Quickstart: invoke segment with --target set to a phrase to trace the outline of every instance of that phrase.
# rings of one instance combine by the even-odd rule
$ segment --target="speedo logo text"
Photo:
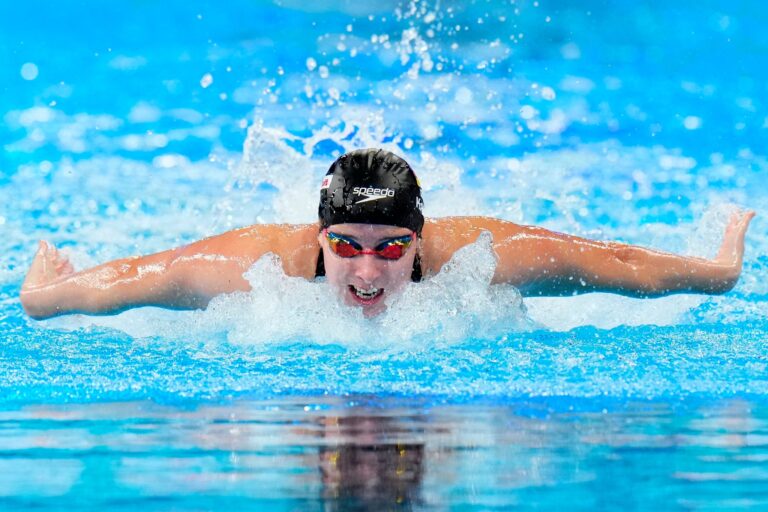
[[[382,199],[395,196],[395,190],[387,188],[359,187],[354,187],[352,191],[354,195],[365,196],[365,199],[358,200],[355,204],[357,204]]]

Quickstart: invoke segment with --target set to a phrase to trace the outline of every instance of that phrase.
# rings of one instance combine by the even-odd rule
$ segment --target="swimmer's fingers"
[[[67,258],[59,253],[55,246],[43,240],[41,240],[28,272],[22,285],[22,289],[28,289],[33,287],[46,285],[64,275],[71,274],[74,270],[71,264]]]
[[[74,268],[70,261],[66,257],[58,261],[55,267],[56,272],[60,275],[66,275],[74,273]]]
[[[744,250],[744,241],[747,230],[751,221],[755,215],[755,211],[748,211],[733,213],[724,232],[723,241],[717,256],[716,261],[741,267]]]
[[[35,255],[22,285],[22,289],[26,289],[32,287],[37,286],[44,283],[51,267],[48,254],[49,254],[49,245],[45,240],[40,240],[37,251]]]
[[[53,250],[53,259],[54,267],[56,274],[60,276],[70,274],[74,272],[74,268],[67,256],[63,254],[54,247]]]

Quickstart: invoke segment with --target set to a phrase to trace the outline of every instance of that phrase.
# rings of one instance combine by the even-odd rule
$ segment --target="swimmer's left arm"
[[[459,248],[475,241],[481,232],[487,231],[492,234],[494,251],[499,259],[492,282],[513,284],[526,296],[564,296],[590,292],[608,292],[637,297],[657,297],[675,293],[693,293],[722,294],[733,288],[741,274],[745,233],[755,212],[743,212],[733,216],[725,230],[723,240],[717,256],[712,260],[677,255],[621,243],[595,241],[554,232],[540,227],[526,226],[487,217],[458,217],[435,220],[424,226],[424,261],[428,273],[436,273]]]
[[[738,280],[742,268],[745,234],[755,212],[743,212],[733,215],[727,227],[717,256],[713,259],[683,256],[621,243],[594,241],[553,232],[542,228],[516,226],[512,229],[501,226],[489,226],[494,238],[494,248],[499,259],[493,282],[514,284],[525,296],[560,296],[591,292],[608,292],[637,297],[657,297],[677,293],[722,294],[732,289]]]

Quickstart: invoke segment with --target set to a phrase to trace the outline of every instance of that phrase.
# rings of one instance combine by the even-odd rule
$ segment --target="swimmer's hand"
[[[727,291],[733,288],[738,280],[742,269],[744,249],[744,241],[747,230],[751,221],[755,215],[755,211],[744,211],[732,213],[729,222],[725,229],[723,240],[717,255],[713,261],[718,264],[722,265],[724,269],[724,284],[727,288]]]
[[[22,292],[37,287],[43,286],[56,281],[70,274],[74,273],[74,269],[68,258],[64,255],[52,244],[46,241],[41,240],[34,258],[22,286]]]
[[[36,253],[21,288],[20,297],[22,305],[28,315],[34,318],[39,318],[46,315],[42,315],[37,306],[38,298],[46,294],[46,288],[63,280],[74,273],[74,269],[68,258],[64,255],[52,244],[41,239]]]

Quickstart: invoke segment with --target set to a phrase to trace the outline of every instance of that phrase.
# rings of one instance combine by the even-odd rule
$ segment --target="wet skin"
[[[343,301],[346,305],[362,307],[365,316],[375,316],[385,309],[385,299],[400,292],[410,280],[414,259],[418,250],[418,239],[409,247],[401,258],[396,260],[388,260],[372,254],[363,254],[350,258],[342,258],[331,251],[325,234],[321,232],[317,238],[322,248],[327,282]],[[386,240],[411,234],[411,230],[394,226],[363,224],[337,224],[329,227],[328,231],[353,239],[366,249],[374,248]],[[376,291],[370,298],[365,296]]]

